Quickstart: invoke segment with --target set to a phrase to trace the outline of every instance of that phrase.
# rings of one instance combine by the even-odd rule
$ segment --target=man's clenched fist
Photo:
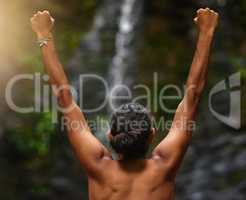
[[[37,34],[38,37],[45,37],[49,35],[54,24],[54,19],[53,19],[48,11],[39,12],[41,11],[39,11],[30,19],[33,31]]]
[[[199,29],[201,32],[212,33],[214,32],[218,24],[218,20],[219,16],[218,13],[208,8],[204,9],[200,9],[197,11],[197,15],[194,21],[197,25]]]

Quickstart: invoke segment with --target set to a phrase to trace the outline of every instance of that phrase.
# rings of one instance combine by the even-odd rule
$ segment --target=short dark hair
[[[112,114],[111,123],[111,132],[112,138],[110,141],[110,143],[115,152],[123,155],[123,159],[136,159],[144,157],[148,150],[148,142],[149,136],[152,130],[152,122],[150,114],[146,108],[141,105],[137,103],[129,103],[121,106]]]

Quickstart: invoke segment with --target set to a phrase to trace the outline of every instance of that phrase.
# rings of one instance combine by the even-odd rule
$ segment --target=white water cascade
[[[112,61],[109,73],[110,89],[108,97],[109,101],[109,110],[116,108],[123,102],[119,101],[113,102],[112,100],[112,96],[124,96],[126,91],[125,87],[130,87],[133,82],[134,77],[133,73],[135,66],[135,62],[136,54],[135,56],[136,38],[138,33],[141,16],[142,14],[143,2],[139,0],[124,0],[121,7],[121,15],[119,19],[118,31],[116,35],[115,46],[115,54]],[[120,85],[125,86],[123,87],[117,87]],[[111,93],[114,89],[114,94]]]

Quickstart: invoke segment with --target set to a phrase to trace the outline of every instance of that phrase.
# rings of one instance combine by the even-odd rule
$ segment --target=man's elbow
[[[186,95],[188,99],[188,103],[189,102],[192,104],[200,100],[202,94],[205,86],[205,81],[202,81],[198,84],[193,84],[189,86],[186,90]]]
[[[60,91],[57,97],[58,98],[58,102],[60,106],[64,108],[69,107],[72,103],[72,99],[73,101],[72,95],[70,91],[71,90],[65,89],[64,89]]]

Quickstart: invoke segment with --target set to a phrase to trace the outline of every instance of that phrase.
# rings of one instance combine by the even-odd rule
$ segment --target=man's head
[[[113,113],[111,120],[111,128],[109,137],[110,139],[110,143],[115,152],[123,156],[124,159],[134,159],[143,158],[147,152],[149,145],[152,141],[153,136],[154,132],[152,127],[152,123],[150,115],[146,108],[139,104],[133,103],[123,105]]]

